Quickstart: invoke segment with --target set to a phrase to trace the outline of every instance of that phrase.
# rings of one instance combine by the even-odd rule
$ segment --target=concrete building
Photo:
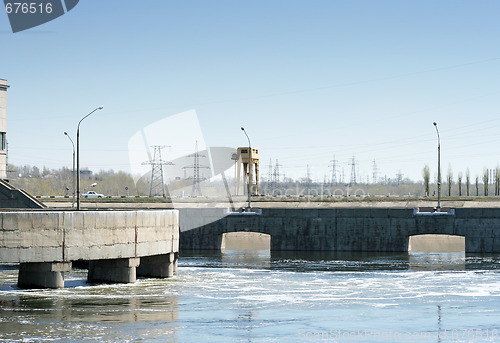
[[[6,80],[0,78],[0,178],[4,180],[7,176],[7,147],[6,134],[7,128],[6,124],[7,110],[7,90],[9,87]]]
[[[237,172],[237,186],[236,195],[239,195],[241,175],[241,168],[243,165],[243,173],[244,177],[243,180],[248,180],[243,182],[245,184],[250,178],[249,190],[244,185],[243,189],[245,189],[247,195],[249,191],[251,195],[256,195],[260,194],[259,185],[259,150],[256,148],[251,148],[251,152],[249,147],[239,147],[237,150],[238,159]],[[254,190],[254,184],[255,186],[255,193]]]
[[[43,208],[46,206],[24,191],[16,188],[9,183],[7,179],[7,141],[6,136],[7,126],[6,122],[7,116],[7,90],[9,87],[6,80],[0,78],[0,208]]]

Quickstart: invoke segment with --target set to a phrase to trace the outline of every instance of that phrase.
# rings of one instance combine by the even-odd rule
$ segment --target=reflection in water
[[[409,255],[409,269],[412,270],[466,270],[466,259],[465,252],[461,252],[439,253],[414,253]]]
[[[434,234],[426,234],[422,235],[409,236],[409,270],[466,270],[465,241],[465,237],[461,236]]]
[[[440,333],[443,331],[442,328],[441,321],[442,323],[441,314],[441,306],[439,305],[437,305],[437,332]],[[438,342],[439,343],[441,342],[441,335],[437,334]]]
[[[474,255],[466,257],[465,252],[439,253],[384,253],[362,252],[340,252],[322,251],[318,252],[302,251],[239,250],[227,250],[223,252],[197,250],[199,251],[185,251],[183,258],[186,263],[193,258],[208,258],[205,267],[248,268],[265,268],[281,270],[302,271],[364,271],[391,270],[395,271],[414,270],[459,270],[480,268],[490,261],[488,258],[479,258]]]
[[[257,268],[269,268],[271,265],[271,254],[269,250],[226,250],[222,253],[221,258],[222,264],[227,267],[234,267]]]
[[[181,252],[178,275],[169,279],[140,279],[136,284],[106,285],[87,285],[85,271],[75,270],[66,275],[67,288],[60,290],[24,290],[16,288],[17,268],[0,268],[0,342],[18,341],[85,342],[211,342],[220,341],[243,342],[297,342],[311,332],[329,333],[368,330],[375,332],[390,332],[433,334],[431,342],[453,342],[443,336],[436,337],[435,333],[463,329],[480,330],[484,337],[488,332],[493,341],[499,339],[500,295],[500,255],[392,254],[316,252],[227,251],[223,253],[219,251]],[[462,263],[465,267],[458,271],[448,267]],[[384,342],[360,338],[352,341]]]
[[[167,285],[166,280],[154,279],[140,279],[136,284],[102,285],[86,285],[86,271],[74,270],[66,274],[65,290],[24,290],[15,288],[17,270],[0,270],[1,279],[0,296],[0,341],[22,339],[29,342],[58,339],[62,342],[96,341],[126,341],[135,333],[144,338],[170,337],[175,341],[177,330],[175,324],[179,316],[178,284],[174,281]],[[153,323],[160,325],[157,329]]]
[[[474,255],[467,258],[465,252],[435,253],[415,253],[411,254],[395,253],[354,252],[310,251],[280,251],[258,250],[227,250],[223,252],[211,251],[195,251],[185,252],[187,256],[198,257],[204,256],[210,257],[209,262],[205,267],[235,268],[263,268],[298,271],[358,271],[397,270],[401,271],[408,270],[458,270],[473,269],[484,266],[485,259],[478,260]]]

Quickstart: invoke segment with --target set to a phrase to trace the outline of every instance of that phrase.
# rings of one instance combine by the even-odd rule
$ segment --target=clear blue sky
[[[455,176],[469,168],[473,177],[486,167],[494,169],[500,161],[500,19],[500,1],[494,1],[227,1],[162,1],[82,0],[74,9],[58,19],[28,31],[12,34],[5,12],[0,12],[0,78],[8,79],[8,124],[9,162],[16,165],[26,164],[56,168],[71,165],[71,144],[62,132],[67,131],[74,137],[78,120],[100,104],[105,108],[82,123],[81,154],[82,165],[97,171],[101,169],[129,170],[128,141],[137,130],[173,114],[193,109],[197,112],[207,146],[244,146],[248,142],[239,127],[244,126],[261,154],[261,173],[267,174],[269,161],[278,159],[288,177],[304,177],[309,163],[312,178],[322,181],[334,154],[348,179],[350,172],[349,161],[355,154],[362,180],[371,176],[374,158],[381,176],[394,177],[398,171],[415,180],[420,180],[424,165],[429,164],[432,175],[436,173],[436,134],[432,122],[437,121],[441,132],[443,174],[451,167]]]

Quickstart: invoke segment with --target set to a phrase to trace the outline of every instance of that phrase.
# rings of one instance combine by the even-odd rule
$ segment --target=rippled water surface
[[[0,266],[0,342],[279,342],[320,342],[324,341],[353,342],[487,342],[500,341],[500,255],[428,254],[407,255],[272,253],[268,251],[229,251],[225,253],[204,252],[182,253],[178,275],[171,279],[141,279],[135,284],[109,285],[89,285],[85,283],[86,271],[75,269],[65,275],[66,288],[61,290],[21,290],[15,287],[17,276],[17,266]]]

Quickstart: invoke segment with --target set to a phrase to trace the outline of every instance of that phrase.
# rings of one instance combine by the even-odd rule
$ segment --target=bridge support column
[[[18,287],[23,288],[51,288],[53,289],[64,288],[64,282],[63,273],[71,270],[72,262],[66,262],[54,263],[44,262],[42,263],[21,263],[19,268],[18,283]]]
[[[177,274],[178,272],[178,265],[179,253],[177,252],[178,253],[174,253],[173,271],[174,274]]]
[[[136,267],[139,266],[140,260],[139,258],[125,258],[121,259],[97,260],[89,261],[88,275],[87,280],[91,283],[134,283],[136,280]]]
[[[138,276],[158,278],[168,278],[173,276],[177,271],[177,267],[178,253],[167,253],[169,254],[157,255],[153,256],[141,257],[140,265],[137,269],[137,274]]]

